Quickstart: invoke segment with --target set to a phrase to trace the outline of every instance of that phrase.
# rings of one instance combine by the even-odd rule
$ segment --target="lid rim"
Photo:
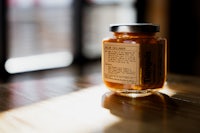
[[[113,32],[124,32],[139,33],[147,33],[158,32],[160,31],[160,27],[161,26],[150,23],[130,23],[126,24],[111,24],[110,27],[110,31]]]

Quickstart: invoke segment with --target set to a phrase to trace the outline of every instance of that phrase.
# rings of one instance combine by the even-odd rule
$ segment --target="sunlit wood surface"
[[[176,132],[185,133],[200,133],[200,78],[176,75],[168,75],[168,81],[164,88],[159,92],[146,97],[138,98],[131,98],[118,96],[107,90],[103,84],[93,85],[84,89],[80,89],[69,93],[48,99],[5,111],[0,114],[0,133],[178,133]],[[94,81],[96,77],[94,74],[93,79]]]

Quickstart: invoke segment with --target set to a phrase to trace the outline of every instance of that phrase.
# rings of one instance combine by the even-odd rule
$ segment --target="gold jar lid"
[[[150,23],[130,23],[126,24],[111,24],[110,27],[110,31],[113,32],[124,32],[139,33],[151,33],[158,32],[160,31],[160,27],[161,26]]]

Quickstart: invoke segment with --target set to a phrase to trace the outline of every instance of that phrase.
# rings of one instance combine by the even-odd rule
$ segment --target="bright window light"
[[[36,55],[23,57],[13,58],[8,59],[5,64],[5,68],[9,73],[14,74],[12,73],[17,73],[31,71],[41,70],[48,69],[64,67],[68,66],[72,63],[73,59],[73,57],[71,53],[67,52],[55,52],[57,53],[52,53]]]

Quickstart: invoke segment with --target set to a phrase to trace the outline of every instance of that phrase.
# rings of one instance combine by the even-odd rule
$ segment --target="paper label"
[[[105,42],[103,43],[102,56],[103,79],[107,81],[116,83],[125,84],[133,84],[138,85],[139,83],[139,65],[140,67],[139,57],[140,49],[139,44],[135,44],[117,43],[109,42]]]

